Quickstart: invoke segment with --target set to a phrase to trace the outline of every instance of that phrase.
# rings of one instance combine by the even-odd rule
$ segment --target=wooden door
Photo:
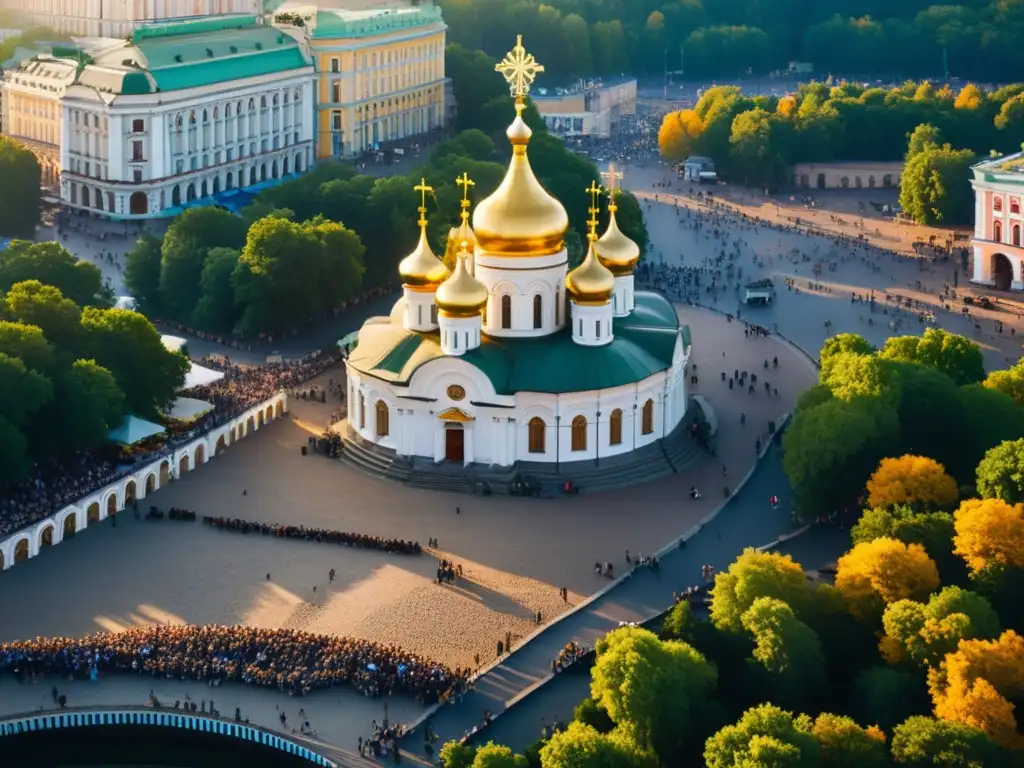
[[[460,463],[464,463],[464,430],[457,428],[448,427],[446,430],[446,460]]]

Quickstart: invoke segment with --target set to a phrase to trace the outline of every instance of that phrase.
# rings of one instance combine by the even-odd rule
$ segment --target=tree
[[[934,460],[923,456],[905,455],[899,458],[884,459],[867,483],[868,503],[873,507],[885,507],[904,504],[919,507],[950,507],[956,503],[958,496],[957,482],[946,473],[944,467]]]
[[[920,512],[905,504],[884,508],[866,509],[850,533],[854,544],[871,541],[884,537],[895,539],[907,544],[920,544],[936,563],[943,581],[957,581],[965,576],[962,562],[952,554],[954,530],[954,520],[951,514],[944,512]]]
[[[39,327],[48,341],[63,349],[77,350],[81,343],[82,332],[80,323],[81,311],[75,303],[61,294],[60,290],[50,285],[44,285],[37,280],[29,280],[13,285],[4,298],[8,311],[13,318],[22,323]]]
[[[1024,406],[1024,361],[1019,361],[1008,369],[990,372],[984,382],[984,386],[1003,393],[1010,397],[1020,406]]]
[[[527,768],[527,763],[523,756],[515,754],[507,747],[496,744],[491,741],[477,749],[470,768]]]
[[[78,259],[59,243],[53,242],[33,243],[26,241],[13,241],[6,250],[0,253],[0,291],[6,291],[19,282],[37,280],[44,285],[53,286],[69,299],[79,306],[109,306],[111,302],[110,292],[103,287],[102,274],[95,265]]]
[[[861,336],[857,334],[843,333],[827,338],[820,352],[821,379],[823,382],[827,379],[833,360],[842,353],[850,353],[858,355],[871,355],[876,351],[874,346]]]
[[[742,112],[736,116],[731,125],[730,142],[733,167],[739,170],[745,182],[765,186],[769,186],[779,180],[785,169],[785,160],[780,151],[773,115],[763,109],[758,108]]]
[[[1024,739],[1017,730],[1011,699],[1017,700],[1024,691],[1024,638],[1009,629],[996,640],[966,640],[961,642],[957,651],[948,655],[939,667],[931,669],[929,673],[929,684],[937,717],[961,723],[983,731],[994,743],[1007,748],[1020,749],[1024,744]]]
[[[743,616],[759,598],[773,598],[786,604],[800,614],[807,609],[812,598],[811,591],[801,566],[788,555],[771,552],[763,552],[748,548],[732,563],[726,571],[717,575],[711,594],[710,619],[719,630],[736,633],[744,630]]]
[[[445,743],[439,751],[439,761],[443,768],[471,768],[476,751],[476,747],[468,744],[463,744],[454,740]]]
[[[908,546],[894,539],[880,538],[869,542],[858,544],[839,560],[835,583],[836,587],[846,600],[852,613],[862,621],[874,621],[881,617],[884,605],[903,599],[922,599],[939,586],[937,567],[921,546],[914,544]]]
[[[479,129],[489,135],[505,126],[483,120],[482,107],[497,97],[507,98],[507,93],[500,78],[495,76],[494,69],[497,61],[481,51],[469,49],[456,43],[447,46],[445,53],[445,74],[453,80],[456,102],[459,106],[455,127],[457,131],[472,128]]]
[[[824,768],[884,768],[889,765],[884,734],[876,727],[864,728],[848,717],[822,712],[813,722],[810,732],[817,742],[820,752],[820,765]]]
[[[976,468],[988,450],[1006,440],[1017,440],[1024,432],[1024,409],[1002,392],[979,385],[958,388],[957,395],[960,402],[961,421],[958,426],[959,458],[962,467],[954,473],[963,482],[974,475]]]
[[[698,731],[701,719],[707,712],[707,701],[716,686],[717,673],[701,654],[687,644],[675,641],[662,642],[651,632],[633,626],[612,631],[596,644],[597,659],[592,671],[591,694],[606,710],[621,732],[642,748],[652,750],[663,760],[671,761],[683,746],[692,731]]]
[[[1018,94],[1003,103],[994,121],[996,128],[1018,137],[1024,127],[1024,94]]]
[[[51,450],[76,451],[92,450],[105,443],[109,430],[119,425],[123,418],[123,406],[125,397],[111,373],[92,360],[78,360],[54,378],[55,396],[48,419],[51,429],[46,431],[51,435],[59,435],[60,443]]]
[[[5,202],[0,208],[0,235],[11,237],[31,237],[39,221],[41,194],[41,171],[39,163],[33,153],[8,137],[4,136],[0,138],[0,198]]]
[[[694,110],[687,109],[666,114],[662,121],[658,136],[659,146],[662,156],[671,162],[680,162],[695,154],[697,145],[703,130],[703,124],[701,119]]]
[[[125,408],[127,412],[146,417],[154,417],[173,400],[184,382],[189,366],[189,360],[182,354],[168,351],[164,346],[158,333],[149,320],[139,313],[120,309],[101,309],[90,307],[83,311],[81,321],[85,336],[85,346],[97,363],[111,372],[125,396]]]
[[[888,666],[873,666],[860,672],[854,680],[851,712],[859,721],[872,723],[889,732],[910,714],[929,712],[928,690],[919,675],[907,669],[899,669]]]
[[[216,247],[241,248],[245,239],[245,223],[241,218],[223,209],[212,206],[202,206],[186,210],[173,221],[163,238],[159,290],[160,304],[170,317],[185,323],[189,323],[201,295],[201,274],[209,250]]]
[[[840,352],[829,357],[827,369],[823,368],[820,379],[821,383],[828,387],[834,397],[840,400],[851,401],[857,398],[877,398],[889,388],[888,382],[890,369],[886,367],[886,362],[875,355],[864,355],[851,352]]]
[[[893,337],[889,338],[880,353],[883,358],[899,362],[915,363],[938,370],[948,376],[959,386],[981,382],[985,378],[984,361],[979,346],[963,336],[950,333],[942,329],[928,328],[921,337],[915,336]]]
[[[590,726],[579,722],[572,722],[567,729],[554,733],[541,750],[541,768],[652,768],[658,764],[656,758],[618,731],[608,734],[602,734]]]
[[[1024,500],[1024,438],[1013,441],[1004,441],[987,452],[978,466],[976,488],[982,499],[1000,499],[1008,504],[1021,504]]]
[[[929,146],[909,159],[901,176],[899,202],[904,211],[917,223],[933,225],[940,222],[944,225],[954,225],[968,222],[971,215],[972,191],[967,182],[970,167],[976,160],[976,153],[970,149],[956,150],[947,144],[940,147]]]
[[[967,83],[960,91],[955,101],[954,106],[955,109],[975,110],[980,108],[984,103],[985,99],[985,95],[977,86],[972,83]]]
[[[963,558],[973,573],[988,569],[1024,568],[1024,504],[1011,505],[1000,498],[964,500],[954,515],[955,525],[954,552]]]
[[[162,239],[149,232],[143,232],[126,256],[125,275],[125,283],[141,306],[152,312],[159,307],[159,289],[161,270],[162,248]]]
[[[240,315],[236,306],[233,277],[239,263],[239,251],[224,247],[216,247],[209,250],[201,273],[200,282],[201,297],[193,313],[192,322],[195,327],[219,333],[229,334],[233,331]]]
[[[14,358],[21,359],[27,368],[45,374],[54,366],[54,350],[44,336],[42,331],[39,327],[25,324],[0,321],[0,352]]]
[[[791,713],[770,704],[763,704],[746,711],[736,724],[724,727],[708,739],[705,746],[704,757],[707,768],[768,768],[772,766],[784,766],[788,768],[812,768],[819,765],[820,751],[815,739],[808,731],[809,722],[797,722]]]
[[[768,597],[759,597],[742,616],[743,627],[750,633],[755,643],[753,658],[774,677],[772,687],[795,701],[821,689],[826,682],[825,659],[820,640],[813,630],[797,618],[792,608],[780,600]]]
[[[611,732],[615,728],[615,724],[611,719],[606,710],[591,698],[587,697],[575,707],[573,714],[573,720],[588,726],[603,734]]]
[[[941,139],[941,135],[938,129],[933,125],[926,123],[917,126],[909,137],[907,152],[905,159],[909,162],[912,158],[928,149],[939,146]]]
[[[7,486],[25,476],[31,466],[28,454],[28,445],[23,433],[4,416],[0,414],[0,454],[4,459],[0,464],[0,487]],[[0,368],[4,365],[0,361]]]
[[[0,352],[0,392],[4,393],[0,401],[0,416],[16,427],[23,427],[28,421],[31,415],[47,404],[53,398],[53,389],[51,381],[43,375],[27,368],[22,360]]]
[[[992,768],[1000,763],[1000,751],[986,736],[982,731],[959,722],[922,716],[913,716],[895,728],[891,748],[893,760],[897,765],[924,768],[932,766],[949,766],[953,768]]]
[[[988,601],[978,594],[956,587],[947,587],[932,596],[927,604],[904,599],[887,605],[883,617],[884,635],[880,645],[883,656],[892,663],[908,660],[920,665],[936,666],[949,653],[954,652],[961,640],[973,638],[989,638],[997,636],[1000,628],[998,616]]]

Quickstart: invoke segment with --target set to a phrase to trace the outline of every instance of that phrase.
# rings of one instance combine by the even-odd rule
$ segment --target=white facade
[[[65,34],[92,37],[126,37],[142,23],[188,17],[244,13],[256,14],[262,11],[261,0],[4,0],[5,7],[19,12],[37,24]]]
[[[154,218],[183,204],[234,188],[240,188],[308,169],[314,161],[314,75],[311,67],[194,89],[143,95],[110,96],[81,85],[70,87],[63,101],[61,156],[61,199],[71,208],[92,209],[118,219]]]
[[[972,244],[973,265],[971,282],[1005,290],[1024,291],[1024,214],[1024,152],[1013,155],[987,160],[974,166],[972,182],[975,193],[975,228]]]
[[[487,287],[489,294],[484,323],[484,331],[487,335],[502,338],[532,337],[552,334],[564,328],[567,319],[565,309],[565,280],[568,269],[568,257],[565,248],[550,256],[508,258],[488,254],[477,246],[473,261],[473,275]]]

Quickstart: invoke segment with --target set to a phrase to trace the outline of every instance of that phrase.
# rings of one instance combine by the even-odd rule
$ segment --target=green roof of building
[[[363,10],[318,9],[311,33],[314,39],[327,38],[358,38],[375,36],[443,21],[440,9],[432,4],[399,8],[379,8]]]
[[[611,343],[597,348],[574,344],[570,328],[545,337],[522,339],[498,339],[485,336],[481,346],[460,357],[486,374],[498,395],[511,395],[517,392],[540,392],[556,394],[604,389],[635,383],[671,367],[677,338],[682,334],[684,346],[690,346],[689,328],[681,325],[672,305],[660,295],[640,292],[636,296],[636,309],[628,317],[614,319],[615,338]],[[398,385],[406,385],[420,366],[443,356],[437,333],[419,333],[405,330],[400,324],[384,321],[370,321],[361,333],[359,342],[349,357],[349,363],[358,371]]]

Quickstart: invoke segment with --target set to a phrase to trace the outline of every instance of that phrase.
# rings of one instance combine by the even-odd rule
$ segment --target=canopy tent
[[[161,341],[166,349],[171,352],[180,352],[187,345],[187,340],[181,337],[169,335],[161,335]]]
[[[107,437],[109,441],[126,446],[130,446],[153,436],[164,433],[165,429],[160,425],[129,414],[120,426],[109,431]]]
[[[223,378],[225,374],[221,372],[217,371],[192,363],[186,377],[185,382],[179,391],[184,391],[201,386],[206,386]]]
[[[203,415],[214,409],[214,405],[205,401],[193,398],[183,397],[179,397],[172,404],[170,408],[165,414],[168,418],[187,423],[194,421]]]

